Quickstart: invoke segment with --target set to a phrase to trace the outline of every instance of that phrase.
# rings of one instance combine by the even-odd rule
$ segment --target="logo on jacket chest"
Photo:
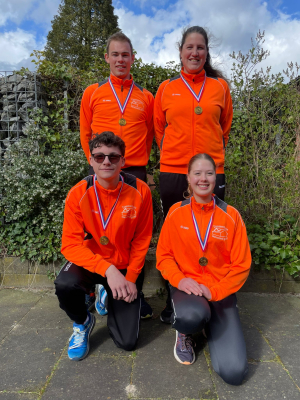
[[[212,233],[212,237],[217,238],[215,239],[226,240],[228,239],[228,229],[226,227],[222,226],[217,226],[213,225]]]
[[[132,108],[140,110],[140,111],[144,111],[144,104],[141,100],[137,99],[131,99],[131,106]]]
[[[126,205],[128,206],[122,206],[123,210],[122,213],[122,218],[128,218],[132,219],[136,218],[136,207],[131,205]]]

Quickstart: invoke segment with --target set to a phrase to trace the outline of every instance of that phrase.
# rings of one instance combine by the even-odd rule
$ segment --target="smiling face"
[[[109,53],[105,53],[105,58],[106,62],[110,65],[110,70],[111,74],[122,80],[130,79],[130,72],[131,66],[134,61],[134,55],[132,54],[130,44],[126,41],[118,41],[112,40],[109,45]]]
[[[182,48],[180,52],[180,56],[184,70],[184,72],[191,74],[196,74],[200,72],[203,68],[208,54],[207,48],[204,36],[196,32],[189,34],[186,38],[185,42],[182,46]]]
[[[115,154],[116,155],[121,155],[121,152],[118,146],[109,146],[103,145],[93,149],[92,154],[90,158],[90,165],[92,166],[97,177],[97,180],[100,185],[106,188],[110,188],[112,189],[117,186],[119,180],[119,176],[121,169],[125,163],[125,158],[120,156],[120,160],[116,163],[112,163],[107,156],[102,163],[97,163],[93,156],[102,154],[109,155]]]
[[[204,159],[196,159],[193,163],[187,177],[189,183],[193,192],[196,202],[201,203],[209,203],[211,200],[216,181],[216,175],[215,170],[213,165],[210,160]]]

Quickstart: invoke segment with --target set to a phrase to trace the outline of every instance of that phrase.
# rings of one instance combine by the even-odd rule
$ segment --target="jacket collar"
[[[181,73],[181,74],[189,84],[203,82],[204,80],[205,75],[205,71],[203,68],[202,71],[197,74],[189,74],[184,72],[183,68],[182,66]]]
[[[111,74],[110,73],[110,78],[113,85],[116,86],[130,87],[133,81],[133,78],[131,74],[130,75],[130,79],[128,79],[123,82],[123,80],[118,78],[115,76]]]
[[[201,204],[203,203],[197,203],[194,197],[194,195],[191,199],[191,203],[192,205],[193,211],[200,212],[200,210],[204,210],[206,212],[213,210],[214,204],[213,198],[209,203]],[[212,196],[214,196],[213,194]]]

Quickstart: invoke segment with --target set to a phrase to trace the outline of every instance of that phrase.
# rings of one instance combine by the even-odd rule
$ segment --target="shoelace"
[[[73,345],[69,347],[71,349],[76,348],[81,346],[81,345],[84,341],[86,330],[86,329],[82,331],[81,332],[79,328],[73,328],[73,333],[71,337],[70,338],[70,342],[74,336],[74,341]]]
[[[188,351],[194,347],[194,343],[193,339],[189,336],[182,334],[178,334],[177,344],[178,343],[179,343],[181,348],[181,351],[185,351],[186,350]]]

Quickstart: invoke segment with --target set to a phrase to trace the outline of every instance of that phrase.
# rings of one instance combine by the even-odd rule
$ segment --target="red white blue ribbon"
[[[180,75],[183,82],[184,82],[188,89],[192,94],[198,103],[199,103],[201,98],[203,94],[206,81],[206,72],[204,76],[204,81],[198,95],[196,94],[189,84],[185,79],[182,74]]]
[[[208,238],[212,227],[212,223],[215,209],[215,199],[213,196],[213,201],[214,203],[213,208],[213,212],[207,227],[205,235],[204,240],[202,240],[200,232],[194,213],[192,209],[192,202],[190,202],[192,217],[193,222],[197,237],[201,247],[204,253],[207,246]]]
[[[124,181],[124,180],[121,174],[120,176],[122,183],[118,196],[108,216],[106,220],[105,221],[104,217],[99,199],[96,187],[96,175],[94,175],[93,185],[97,201],[99,213],[104,232],[110,221],[117,204],[123,187]]]
[[[119,99],[115,89],[111,81],[110,76],[108,80],[112,91],[115,97],[119,106],[120,110],[122,114],[123,115],[125,111],[126,107],[132,92],[134,84],[133,80],[132,83],[126,98],[124,104],[122,105]]]

